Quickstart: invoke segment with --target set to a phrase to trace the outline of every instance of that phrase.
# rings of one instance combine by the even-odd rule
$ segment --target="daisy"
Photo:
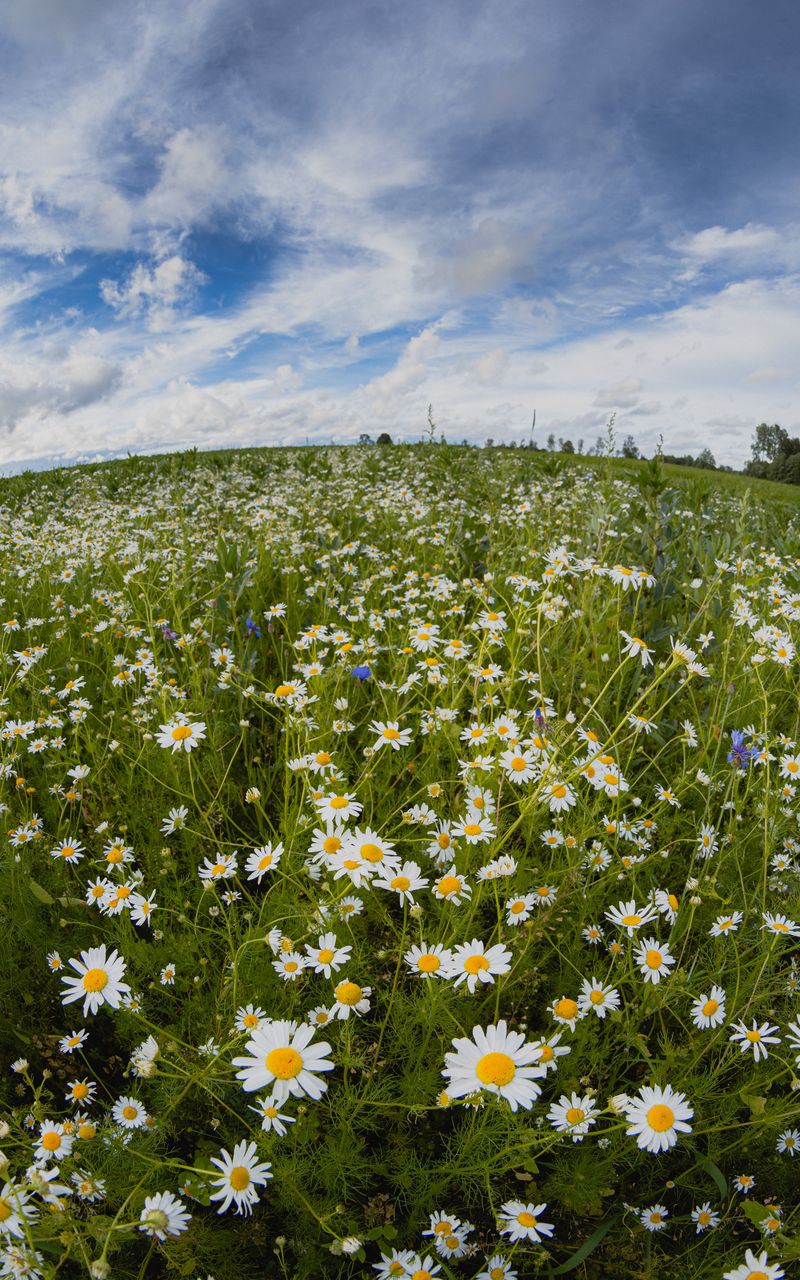
[[[112,1118],[124,1128],[130,1129],[146,1127],[148,1116],[147,1112],[138,1100],[124,1095],[118,1099],[112,1108]]]
[[[423,942],[418,945],[412,946],[404,955],[404,960],[411,970],[422,978],[439,977],[446,977],[452,953],[440,943],[429,946]]]
[[[779,1153],[788,1155],[792,1158],[800,1148],[800,1130],[796,1129],[787,1129],[779,1135],[776,1148]]]
[[[83,857],[85,852],[80,842],[76,840],[70,840],[58,846],[51,851],[51,857],[71,864],[79,862]]]
[[[664,976],[668,976],[670,969],[676,962],[669,950],[668,946],[660,943],[653,937],[642,940],[635,951],[635,960],[645,980],[653,984],[658,984]]]
[[[646,668],[653,663],[652,654],[655,651],[648,647],[644,641],[638,637],[627,635],[629,634],[620,628],[620,634],[624,639],[626,643],[623,647],[623,652],[628,656],[635,657],[639,656],[643,668]]]
[[[735,1190],[746,1195],[752,1190],[755,1185],[755,1180],[753,1176],[745,1174],[735,1176],[732,1180],[732,1184]]]
[[[538,768],[533,753],[529,751],[509,749],[501,754],[498,761],[500,767],[511,781],[521,784],[531,781],[537,776]]]
[[[123,995],[130,994],[130,987],[122,981],[125,974],[125,962],[114,949],[107,955],[105,943],[98,947],[81,952],[80,960],[72,958],[68,963],[77,973],[77,977],[67,976],[63,977],[64,989],[62,1000],[63,1005],[84,999],[83,1016],[96,1013],[104,1003],[113,1009],[119,1008]]]
[[[712,986],[710,995],[702,994],[692,1004],[691,1015],[694,1025],[699,1029],[707,1029],[719,1026],[726,1020],[725,992],[720,986]]]
[[[486,1260],[485,1269],[475,1275],[474,1280],[518,1280],[518,1273],[513,1269],[511,1263],[503,1255],[495,1254]]]
[[[254,881],[260,883],[265,874],[274,870],[280,861],[284,851],[282,842],[275,845],[269,843],[265,845],[255,849],[249,854],[244,869],[249,873],[247,877],[248,881]]]
[[[433,886],[432,891],[437,898],[459,905],[463,900],[471,898],[472,890],[465,877],[457,875],[455,863],[450,868]]]
[[[717,917],[709,932],[710,936],[715,937],[725,936],[736,932],[743,918],[743,913],[739,911],[735,911],[727,915],[722,915]]]
[[[175,981],[176,971],[175,965],[171,963],[163,967],[160,973],[160,981],[162,985],[168,985],[173,986]]]
[[[332,1047],[326,1042],[312,1044],[314,1028],[308,1025],[298,1026],[295,1022],[280,1020],[258,1026],[245,1047],[250,1056],[234,1058],[233,1065],[243,1068],[237,1074],[245,1093],[268,1088],[281,1103],[290,1095],[298,1097],[307,1096],[317,1100],[327,1088],[327,1082],[319,1078],[318,1073],[333,1070],[334,1064],[326,1055]]]
[[[544,1067],[545,1071],[557,1071],[557,1057],[568,1055],[571,1051],[570,1047],[559,1045],[563,1032],[557,1032],[548,1039],[535,1041],[533,1046],[536,1052],[536,1060]]]
[[[694,1115],[693,1108],[686,1104],[685,1094],[674,1091],[670,1084],[663,1088],[643,1086],[639,1091],[639,1097],[627,1098],[624,1110],[628,1128],[625,1132],[630,1136],[636,1136],[638,1147],[656,1153],[669,1149],[677,1143],[679,1132],[691,1133],[691,1126],[687,1123]]]
[[[665,1206],[659,1204],[640,1211],[639,1215],[640,1221],[645,1228],[653,1233],[665,1229],[668,1211]]]
[[[470,994],[474,993],[478,982],[485,984],[493,984],[495,976],[500,976],[510,971],[513,955],[501,944],[496,944],[486,949],[484,943],[476,938],[470,942],[454,947],[446,976],[453,979],[456,987],[466,981]]]
[[[262,1186],[272,1177],[270,1163],[256,1163],[256,1143],[243,1141],[236,1144],[232,1154],[225,1149],[221,1150],[220,1157],[210,1157],[211,1163],[221,1170],[221,1175],[211,1180],[211,1184],[218,1188],[210,1197],[210,1201],[222,1201],[217,1213],[224,1213],[235,1201],[237,1214],[249,1215],[252,1210],[252,1205],[258,1201],[257,1186]]]
[[[592,1098],[588,1095],[581,1097],[573,1092],[570,1096],[562,1094],[558,1102],[552,1104],[546,1117],[557,1131],[571,1134],[573,1142],[582,1141],[590,1126],[595,1124],[598,1113],[594,1108]]]
[[[378,735],[373,745],[373,751],[387,745],[396,751],[403,747],[410,746],[412,729],[400,729],[399,722],[384,722],[373,721],[370,726],[370,731]]]
[[[764,1251],[756,1255],[748,1248],[745,1253],[745,1262],[734,1270],[724,1273],[723,1280],[778,1280],[786,1274],[780,1266],[769,1263],[768,1254]]]
[[[752,1047],[756,1063],[760,1061],[761,1057],[768,1058],[767,1044],[781,1044],[781,1039],[771,1034],[779,1028],[766,1022],[759,1026],[754,1018],[752,1026],[749,1030],[743,1022],[735,1023],[733,1032],[730,1037],[731,1043],[740,1042],[740,1047],[742,1054]]]
[[[496,833],[495,825],[489,817],[478,813],[468,814],[464,821],[455,824],[452,829],[453,835],[464,839],[469,846],[481,843],[488,843]]]
[[[321,797],[316,803],[321,819],[332,826],[335,822],[343,823],[352,818],[357,818],[364,806],[346,791]]]
[[[186,1230],[191,1217],[183,1202],[167,1190],[145,1198],[144,1206],[141,1212],[139,1230],[162,1241],[169,1236],[176,1236]]]
[[[579,1009],[583,1013],[594,1012],[599,1018],[604,1019],[608,1010],[619,1008],[620,1002],[619,992],[611,986],[605,986],[593,976],[590,981],[584,979],[582,983],[582,991],[578,998]]]
[[[281,1114],[280,1105],[272,1093],[261,1100],[257,1106],[252,1106],[248,1108],[262,1118],[262,1129],[266,1132],[274,1131],[278,1136],[284,1136],[287,1131],[287,1125],[295,1122],[296,1118],[287,1114]]]
[[[273,962],[272,966],[276,973],[286,981],[293,981],[299,978],[306,966],[306,957],[299,953],[292,950],[280,956],[281,958]]]
[[[189,723],[184,718],[180,718],[160,726],[157,741],[162,748],[171,748],[173,753],[182,749],[188,753],[206,736],[206,724],[202,722]]]
[[[59,1051],[63,1054],[70,1054],[82,1046],[87,1037],[88,1033],[84,1028],[76,1031],[72,1031],[59,1041]]]
[[[79,1106],[89,1106],[94,1099],[96,1094],[97,1086],[93,1081],[83,1079],[69,1082],[67,1090],[64,1095],[67,1102]]]
[[[530,893],[507,901],[505,905],[507,925],[516,926],[529,919],[537,900],[535,895]]]
[[[718,1213],[712,1209],[710,1202],[706,1202],[701,1205],[694,1207],[691,1213],[692,1220],[696,1225],[696,1234],[699,1234],[705,1230],[714,1228],[719,1225],[720,1217]]]
[[[334,933],[330,932],[319,936],[316,947],[305,943],[305,950],[307,954],[307,966],[313,969],[315,974],[323,974],[325,978],[330,979],[332,972],[336,972],[349,961],[352,950],[351,945],[339,946]]]
[[[420,889],[428,888],[430,882],[421,875],[421,867],[415,862],[406,860],[392,875],[388,870],[385,878],[377,878],[372,882],[375,886],[395,892],[402,902],[414,903],[414,892]]]
[[[780,914],[776,915],[769,912],[764,912],[762,916],[764,922],[761,928],[780,936],[800,937],[800,926],[794,921],[784,915]]]
[[[453,1051],[445,1055],[445,1065],[442,1073],[447,1081],[447,1093],[454,1098],[461,1098],[485,1089],[505,1099],[513,1112],[520,1107],[529,1110],[542,1091],[537,1081],[547,1073],[536,1061],[536,1047],[525,1039],[521,1032],[507,1031],[505,1019],[498,1023],[484,1028],[474,1026],[471,1039],[465,1038],[452,1039]]]
[[[363,987],[346,979],[337,984],[334,990],[333,1016],[341,1020],[347,1020],[352,1012],[362,1015],[370,1010],[370,998],[372,987]]]
[[[198,870],[198,875],[204,885],[208,885],[216,881],[233,878],[238,871],[237,855],[235,852],[231,854],[219,854],[213,862],[206,857]]]
[[[35,1161],[43,1163],[51,1159],[59,1161],[70,1155],[74,1141],[74,1136],[69,1132],[64,1124],[45,1121],[40,1125],[38,1141],[34,1153]]]
[[[559,781],[549,786],[546,791],[546,796],[549,807],[551,813],[566,812],[576,804],[575,794],[567,784]]]
[[[606,919],[617,926],[626,930],[628,937],[632,937],[637,929],[654,918],[656,911],[652,905],[647,905],[639,908],[633,900],[626,902],[622,902],[608,910],[605,914]]]
[[[441,1273],[441,1267],[429,1254],[424,1257],[418,1254],[408,1253],[407,1258],[407,1269],[406,1275],[417,1280],[430,1280]]]
[[[501,1207],[498,1223],[499,1234],[507,1236],[513,1242],[524,1240],[540,1243],[542,1238],[552,1236],[554,1229],[553,1225],[540,1221],[538,1216],[547,1210],[547,1204],[534,1205],[513,1200],[504,1203]]]
[[[28,1225],[36,1220],[39,1211],[34,1205],[29,1203],[31,1193],[7,1181],[0,1190],[0,1236],[11,1236],[22,1240],[25,1236]]]
[[[562,996],[557,999],[549,1006],[551,1015],[556,1021],[568,1026],[574,1033],[576,1022],[586,1016],[579,1006],[578,1002],[571,998]]]

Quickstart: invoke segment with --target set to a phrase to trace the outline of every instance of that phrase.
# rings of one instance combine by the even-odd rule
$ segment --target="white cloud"
[[[205,275],[192,263],[177,255],[172,255],[150,268],[139,262],[123,285],[107,279],[100,282],[101,299],[121,317],[130,317],[146,311],[149,327],[155,331],[161,330],[174,321],[174,313],[177,308],[190,302],[200,285],[206,281]]]

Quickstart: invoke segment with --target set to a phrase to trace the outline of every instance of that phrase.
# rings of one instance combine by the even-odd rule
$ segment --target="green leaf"
[[[28,882],[31,893],[41,902],[46,905],[53,905],[55,900],[44,888],[33,879],[29,877]]]
[[[763,1114],[765,1109],[767,1100],[765,1096],[759,1095],[752,1095],[743,1090],[738,1093],[743,1102],[750,1108],[752,1115],[757,1116]]]
[[[724,1176],[718,1166],[709,1158],[703,1158],[698,1162],[701,1168],[705,1170],[713,1179],[722,1196],[727,1196],[727,1185]]]
[[[760,1226],[761,1222],[773,1215],[773,1210],[769,1209],[764,1205],[754,1201],[745,1201],[742,1206],[743,1211],[750,1221],[756,1226]]]
[[[617,1213],[602,1223],[592,1235],[568,1260],[549,1272],[548,1276],[556,1276],[565,1274],[576,1269],[594,1250],[610,1230],[620,1219],[623,1214]]]

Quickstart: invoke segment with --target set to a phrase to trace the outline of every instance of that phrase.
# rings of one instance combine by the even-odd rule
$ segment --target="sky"
[[[800,435],[800,96],[797,92],[800,10],[793,0],[603,0],[291,0],[0,0],[0,472],[108,456],[224,446],[351,442],[387,430],[396,441],[423,438],[429,413],[449,441],[519,441],[552,435],[592,446],[613,413],[618,438],[631,433],[643,452],[695,453],[707,445],[721,464],[742,465],[757,422],[770,421]]]

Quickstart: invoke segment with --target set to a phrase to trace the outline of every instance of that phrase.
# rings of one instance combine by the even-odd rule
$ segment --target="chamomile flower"
[[[409,968],[421,978],[442,977],[447,976],[452,953],[439,942],[430,946],[423,942],[413,946],[404,954],[404,959]]]
[[[34,1157],[37,1162],[45,1163],[51,1159],[59,1161],[70,1155],[75,1140],[73,1135],[64,1124],[49,1121],[45,1121],[40,1125],[38,1138],[34,1153]]]
[[[387,869],[385,876],[374,879],[372,883],[377,887],[386,889],[397,894],[401,902],[415,903],[414,892],[429,887],[429,881],[421,873],[421,868],[415,861],[406,861],[399,867]]]
[[[280,1108],[281,1103],[276,1098],[272,1093],[259,1101],[258,1105],[247,1108],[261,1117],[261,1127],[266,1132],[274,1131],[278,1136],[284,1136],[287,1131],[287,1125],[296,1122],[296,1117],[281,1113]]]
[[[177,1236],[187,1229],[191,1216],[181,1200],[167,1190],[145,1198],[144,1206],[140,1215],[139,1230],[163,1242],[168,1236]]]
[[[282,842],[275,845],[269,843],[255,849],[249,854],[245,866],[248,881],[255,881],[260,884],[265,875],[275,870],[279,863],[284,851]]]
[[[657,1204],[640,1211],[639,1216],[640,1221],[646,1230],[653,1232],[661,1231],[665,1228],[668,1211],[665,1205]]]
[[[618,1009],[620,1005],[620,999],[619,992],[614,987],[601,983],[596,977],[592,976],[591,980],[583,980],[581,993],[578,998],[578,1006],[582,1013],[594,1012],[597,1017],[604,1019],[608,1010]]]
[[[536,895],[529,893],[508,900],[505,905],[506,921],[509,926],[517,926],[529,919],[537,901]]]
[[[679,1133],[691,1133],[691,1126],[688,1122],[694,1115],[693,1108],[687,1104],[685,1094],[675,1091],[669,1083],[664,1088],[644,1086],[640,1089],[638,1095],[626,1100],[625,1117],[628,1124],[627,1135],[636,1137],[638,1146],[653,1153],[667,1150],[677,1143]]]
[[[125,963],[115,949],[107,954],[106,945],[81,951],[80,959],[70,959],[68,963],[76,971],[77,977],[67,975],[63,978],[64,988],[61,1001],[65,1005],[83,999],[83,1016],[96,1013],[104,1004],[113,1009],[119,1008],[124,996],[130,994],[130,987],[123,980],[125,973]]]
[[[655,907],[649,904],[639,908],[634,900],[622,902],[606,911],[605,916],[610,922],[626,930],[628,937],[633,937],[637,929],[654,918],[656,911]]]
[[[200,721],[190,723],[186,718],[181,717],[161,726],[156,740],[162,748],[171,749],[173,753],[182,749],[189,754],[206,735],[206,724]]]
[[[558,1102],[552,1104],[547,1114],[547,1118],[558,1132],[569,1133],[574,1143],[581,1141],[588,1131],[590,1126],[595,1124],[598,1113],[593,1104],[593,1100],[590,1095],[580,1096],[573,1092],[571,1095],[562,1094]]]
[[[699,1234],[706,1230],[714,1228],[719,1225],[720,1220],[720,1216],[718,1212],[713,1210],[710,1202],[704,1202],[703,1204],[695,1206],[691,1213],[692,1220],[696,1225],[696,1234]]]
[[[651,937],[645,939],[640,942],[634,954],[636,963],[645,981],[655,985],[668,975],[670,970],[676,962],[667,945],[659,943],[657,939]]]
[[[474,993],[479,982],[483,984],[493,984],[495,977],[509,972],[511,967],[512,953],[501,944],[495,944],[487,949],[481,940],[474,938],[471,942],[458,945],[453,949],[446,976],[453,979],[456,987],[465,981],[470,994]]]
[[[586,1014],[572,997],[560,996],[549,1007],[550,1014],[555,1020],[567,1026],[574,1032],[577,1021],[582,1019]]]
[[[714,985],[711,989],[710,993],[701,995],[692,1004],[691,1015],[694,1025],[701,1030],[713,1028],[721,1025],[726,1020],[725,992],[721,987]]]
[[[351,1013],[362,1016],[370,1010],[370,1003],[371,987],[362,987],[358,984],[345,978],[335,986],[334,993],[333,1016],[340,1020],[347,1020]]]
[[[553,1236],[554,1225],[541,1221],[541,1215],[548,1209],[545,1203],[537,1205],[513,1200],[504,1203],[501,1207],[498,1222],[500,1234],[508,1237],[512,1242],[525,1241],[540,1243],[542,1238]]]
[[[734,1024],[734,1029],[730,1037],[732,1043],[739,1043],[741,1052],[744,1053],[752,1049],[756,1063],[769,1056],[766,1045],[781,1044],[781,1039],[771,1034],[779,1028],[766,1022],[759,1025],[754,1018],[751,1028],[747,1028],[742,1021]]]
[[[709,932],[710,936],[717,937],[731,935],[737,931],[743,919],[743,913],[739,911],[734,911],[726,915],[722,915],[717,917]]]
[[[779,1280],[787,1274],[778,1264],[770,1264],[768,1254],[762,1250],[757,1256],[748,1248],[745,1253],[745,1261],[734,1270],[723,1273],[723,1280]]]
[[[780,1134],[777,1140],[776,1149],[781,1154],[788,1154],[791,1158],[800,1151],[800,1129],[787,1129]]]
[[[305,943],[306,959],[306,964],[316,974],[322,974],[329,979],[332,973],[337,971],[349,961],[353,948],[349,945],[339,946],[335,933],[329,932],[318,937],[316,947]]]
[[[127,1129],[135,1129],[145,1127],[147,1123],[148,1113],[141,1103],[133,1097],[123,1096],[114,1103],[111,1113],[115,1122]]]
[[[507,1101],[512,1111],[522,1108],[528,1111],[542,1090],[537,1081],[545,1076],[545,1071],[536,1061],[537,1053],[534,1045],[526,1041],[522,1033],[507,1030],[506,1020],[500,1020],[497,1024],[484,1027],[474,1026],[471,1038],[457,1038],[452,1041],[453,1052],[446,1053],[443,1074],[447,1082],[447,1093],[453,1098],[461,1098],[485,1089]]]
[[[272,1176],[270,1162],[259,1163],[256,1158],[256,1143],[241,1141],[234,1146],[233,1154],[222,1148],[219,1157],[210,1157],[211,1161],[222,1173],[209,1181],[216,1189],[210,1196],[210,1201],[221,1201],[218,1213],[223,1213],[235,1202],[235,1213],[249,1215],[259,1198],[256,1188],[264,1185]]]
[[[326,1055],[331,1049],[327,1042],[313,1043],[314,1028],[309,1025],[282,1020],[259,1025],[246,1045],[247,1055],[233,1058],[233,1065],[243,1068],[236,1073],[246,1093],[266,1088],[271,1090],[276,1098],[283,1102],[289,1095],[318,1099],[327,1088],[327,1082],[319,1077],[319,1073],[333,1070],[334,1064]]]
[[[377,735],[373,747],[373,751],[388,745],[392,750],[397,751],[410,745],[412,731],[408,729],[400,729],[399,722],[385,722],[373,721],[370,726],[370,731]]]
[[[432,891],[437,898],[458,905],[471,897],[472,889],[465,877],[457,873],[455,864],[453,864],[448,871],[433,884]]]

